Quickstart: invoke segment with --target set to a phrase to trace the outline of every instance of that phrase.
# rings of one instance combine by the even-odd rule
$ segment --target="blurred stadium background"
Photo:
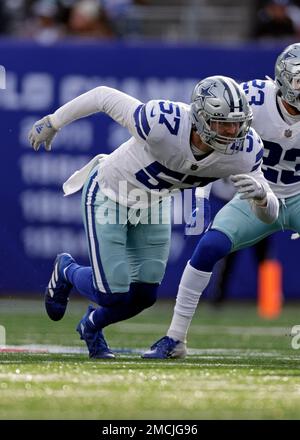
[[[78,344],[73,324],[81,316],[84,306],[74,309],[68,322],[72,324],[72,338],[66,324],[54,331],[55,325],[43,316],[41,295],[51,273],[54,256],[61,251],[68,251],[82,264],[87,263],[87,250],[80,212],[80,195],[64,199],[61,186],[68,176],[99,152],[109,153],[128,137],[128,133],[107,117],[95,115],[68,126],[56,137],[51,154],[44,152],[35,153],[28,144],[27,133],[33,122],[79,94],[99,85],[110,85],[144,100],[160,98],[189,102],[191,90],[196,82],[208,75],[222,74],[242,81],[274,75],[274,63],[279,52],[290,43],[300,40],[300,1],[204,0],[1,0],[0,5],[0,64],[6,68],[6,89],[0,91],[1,146],[0,179],[1,202],[0,233],[1,241],[0,264],[0,309],[0,324],[6,325],[8,344],[51,343]],[[237,325],[267,325],[256,319],[253,309],[257,296],[257,261],[252,249],[240,252],[231,271],[225,298],[240,301],[249,300],[253,303],[245,322],[242,309],[232,310],[223,318],[208,313],[205,323],[211,326],[211,339],[194,338],[192,346],[205,348],[223,348],[226,343],[231,350],[252,348],[291,350],[286,338],[274,345],[274,337],[257,343],[257,335],[244,339],[240,346],[229,340],[224,329],[230,322]],[[282,291],[288,312],[278,323],[286,337],[286,328],[295,324],[296,315],[290,305],[300,298],[298,275],[300,240],[290,240],[291,232],[280,232],[272,239],[271,254],[281,263],[283,276]],[[160,289],[160,299],[174,299],[182,271],[197,241],[195,237],[184,240],[182,225],[174,225],[170,258],[166,275]],[[8,393],[0,410],[0,418],[63,417],[74,418],[72,411],[64,413],[64,404],[35,411],[20,396],[19,407]],[[258,417],[260,412],[250,412],[259,402],[251,402],[238,412],[244,397],[240,396],[226,413],[227,402],[221,398],[218,416],[212,405],[202,412],[203,417]],[[168,401],[164,411],[152,413],[147,406],[139,417],[197,417],[199,407],[195,404],[193,412],[181,407],[171,415]],[[142,333],[143,339],[131,338],[130,347],[144,347],[165,332],[160,326],[158,331]],[[268,401],[262,417],[297,417],[297,412],[278,407],[273,410]],[[157,319],[167,327],[172,307],[170,302],[167,314],[163,307],[153,319],[153,330],[157,325]],[[16,358],[7,357],[8,370],[2,370],[0,388],[5,391],[5,374],[9,371],[16,375]],[[231,369],[234,362],[206,353],[207,368],[216,361]],[[140,404],[139,400],[129,413],[125,403],[119,417],[133,417]],[[124,347],[125,343],[111,329],[115,346]],[[79,404],[78,417],[98,417],[97,413],[82,412]],[[219,209],[223,202],[213,195],[213,211]],[[268,367],[259,357],[248,364],[249,368],[261,363]],[[99,417],[113,418],[113,409],[101,413]],[[218,339],[215,321],[221,325]],[[256,377],[252,379],[258,387],[262,384]],[[280,364],[278,351],[273,362]],[[297,395],[290,405],[299,404]],[[210,298],[209,288],[204,297]],[[38,393],[35,408],[39,407]],[[246,392],[248,383],[242,382]],[[266,394],[274,392],[268,387]],[[23,385],[29,383],[25,376]],[[143,322],[143,314],[137,321]],[[83,360],[82,355],[74,361]]]
[[[281,0],[264,2],[225,0],[192,0],[188,1],[172,0],[78,0],[4,0],[0,3],[1,17],[0,64],[6,68],[6,90],[0,91],[1,141],[2,145],[1,186],[2,213],[0,227],[2,249],[0,259],[1,275],[0,290],[2,294],[22,292],[27,295],[41,292],[50,273],[54,256],[62,250],[71,252],[81,263],[87,262],[87,251],[80,213],[79,195],[64,200],[60,184],[75,170],[99,152],[110,152],[128,137],[128,133],[107,117],[97,115],[74,123],[58,135],[51,154],[32,152],[27,140],[28,129],[33,122],[79,94],[101,84],[116,87],[143,100],[163,98],[188,102],[193,85],[202,77],[215,74],[223,74],[241,81],[273,75],[273,66],[277,55],[289,42],[297,40],[300,30],[297,19],[300,14],[298,3]],[[257,262],[252,250],[240,252],[226,288],[228,298],[242,298],[255,299],[257,288]],[[174,297],[182,270],[196,242],[194,238],[184,240],[181,226],[174,225],[171,253],[167,273],[160,290],[161,297]],[[286,300],[299,298],[297,270],[297,253],[300,247],[300,241],[290,241],[290,232],[276,234],[276,253],[283,266],[283,292]],[[262,33],[262,22],[270,31],[270,19],[275,22],[274,35]],[[214,197],[213,210],[219,209],[221,201]],[[274,7],[274,18],[265,16]],[[253,37],[259,32],[260,37]]]

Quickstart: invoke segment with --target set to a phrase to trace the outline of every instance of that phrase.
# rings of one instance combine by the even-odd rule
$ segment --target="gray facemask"
[[[196,86],[193,92],[191,102],[191,117],[196,130],[203,142],[212,148],[224,154],[232,154],[238,150],[238,148],[229,148],[233,143],[238,144],[242,144],[249,130],[252,119],[252,112],[244,92],[233,79],[222,76],[213,76],[201,80]],[[224,133],[225,124],[230,124],[231,130],[233,126],[233,131],[229,136],[226,129]]]

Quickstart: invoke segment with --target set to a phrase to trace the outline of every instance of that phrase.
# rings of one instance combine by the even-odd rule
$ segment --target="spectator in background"
[[[258,11],[256,17],[256,21],[254,29],[254,37],[258,39],[263,39],[292,38],[297,35],[297,31],[289,12],[289,7],[291,3],[289,0],[267,0],[263,2],[262,7]]]
[[[67,30],[70,35],[82,37],[103,38],[112,38],[116,36],[112,26],[99,0],[78,0],[71,9],[67,25]]]
[[[141,22],[132,18],[131,11],[139,6],[147,5],[151,0],[102,0],[102,6],[111,22],[115,32],[120,36],[133,36],[142,35]]]
[[[293,0],[293,1],[288,7],[288,12],[293,22],[295,30],[299,40],[300,32],[300,0]]]
[[[23,31],[23,35],[26,37],[31,37],[37,41],[44,44],[51,44],[62,38],[64,34],[64,28],[62,24],[58,21],[59,8],[57,2],[52,0],[39,0],[32,5],[32,17],[28,20],[27,25]]]
[[[51,44],[67,36],[72,36],[98,38],[113,38],[116,34],[103,6],[103,0],[10,0],[1,0],[0,5],[0,33],[5,33],[12,36],[24,38],[30,38],[45,44]]]
[[[67,10],[70,5],[68,0],[2,0],[0,4],[5,18],[5,33],[10,36],[24,38],[29,38],[47,44],[53,43],[64,36],[65,32],[65,24],[62,18],[62,11]]]
[[[3,3],[0,3],[0,34],[3,34],[7,32],[7,18],[8,18],[6,13],[5,8]]]
[[[0,3],[0,23],[1,33],[4,33],[8,35],[19,35],[20,30],[22,26],[26,21],[31,4],[28,4],[29,0],[16,0],[12,1],[6,0],[2,0]]]

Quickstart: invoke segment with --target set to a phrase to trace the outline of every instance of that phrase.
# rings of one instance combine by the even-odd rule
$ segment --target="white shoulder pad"
[[[151,137],[151,139],[156,140],[163,138],[166,134],[177,135],[179,129],[180,117],[180,109],[178,104],[173,102],[162,100],[152,100],[144,104],[138,106],[135,111],[134,116],[136,132],[139,138],[146,141]]]

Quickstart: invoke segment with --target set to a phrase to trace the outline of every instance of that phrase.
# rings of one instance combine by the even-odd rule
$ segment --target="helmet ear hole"
[[[199,82],[194,89],[191,101],[191,117],[196,130],[203,142],[218,151],[227,154],[231,154],[239,149],[229,147],[236,142],[242,142],[245,138],[250,127],[252,119],[252,112],[244,91],[238,85],[233,79],[223,76],[213,76],[204,79]],[[225,123],[239,123],[239,129],[234,131],[229,131]],[[212,124],[212,122],[217,122],[217,124]]]

